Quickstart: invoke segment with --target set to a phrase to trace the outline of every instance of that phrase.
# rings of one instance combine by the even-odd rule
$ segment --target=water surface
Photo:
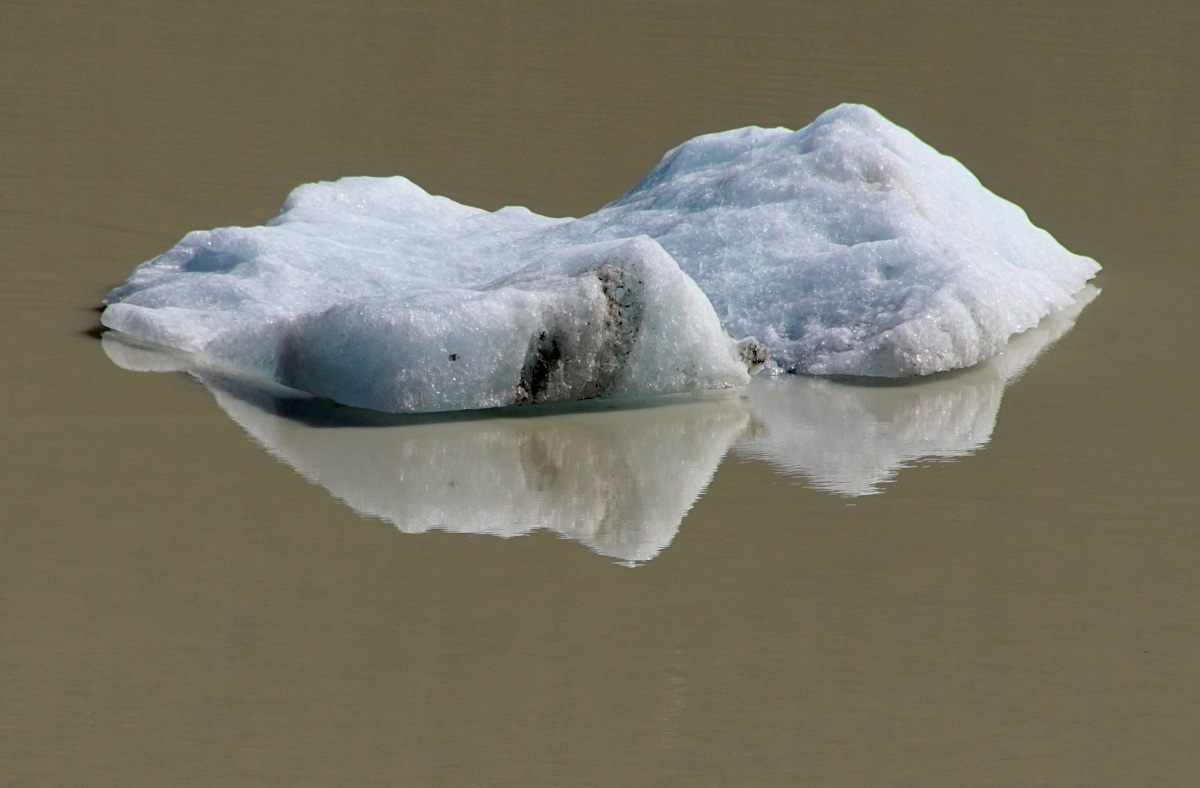
[[[1200,778],[1200,563],[1195,262],[1200,243],[1200,13],[1193,3],[1010,4],[608,3],[105,3],[80,1],[6,6],[0,30],[0,397],[0,782],[16,785],[1185,785]],[[487,209],[517,203],[547,215],[586,215],[633,185],[667,149],[697,134],[752,124],[800,127],[840,101],[864,101],[968,167],[1071,249],[1101,261],[1100,295],[1017,375],[995,366],[902,389],[865,390],[824,382],[760,382],[739,397],[635,409],[625,421],[603,411],[506,420],[494,435],[481,423],[315,427],[241,398],[217,399],[194,376],[129,372],[88,334],[105,291],[192,229],[264,223],[299,182],[350,175],[405,175],[432,192]],[[523,456],[532,497],[471,508],[425,529],[421,496],[387,493],[398,445],[421,457],[441,446],[473,482]],[[654,450],[691,465],[653,478],[641,440],[655,434]],[[633,533],[608,526],[638,520],[670,526]],[[643,485],[643,497],[621,495],[621,473]]]

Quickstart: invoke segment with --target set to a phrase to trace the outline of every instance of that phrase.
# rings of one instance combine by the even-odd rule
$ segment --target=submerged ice
[[[751,128],[700,137],[674,149],[633,191],[582,220],[550,219],[516,207],[488,213],[428,194],[404,178],[351,178],[299,187],[268,226],[189,233],[174,249],[142,266],[106,299],[104,325],[134,337],[187,351],[338,402],[392,412],[435,411],[676,392],[743,385],[758,366],[802,374],[905,377],[970,366],[998,353],[1010,337],[1067,305],[1099,266],[1064,249],[1014,205],[988,192],[965,168],[865,107],[843,104],[800,131]]]

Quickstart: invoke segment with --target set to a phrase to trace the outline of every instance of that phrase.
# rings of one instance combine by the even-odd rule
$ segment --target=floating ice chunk
[[[231,334],[206,345],[205,354],[291,387],[346,404],[391,412],[426,412],[651,395],[743,385],[749,378],[745,350],[726,335],[704,296],[655,242],[643,237],[565,249],[510,275],[477,288],[413,290],[401,295],[353,299],[325,310]]]
[[[1067,303],[1099,267],[1092,260],[1068,253],[1013,205],[986,191],[966,169],[864,106],[842,105],[800,131],[751,128],[696,138],[671,152],[633,191],[595,214],[578,220],[544,218],[515,207],[489,213],[429,195],[404,178],[353,178],[299,187],[268,226],[191,233],[172,250],[142,266],[106,299],[105,325],[135,337],[199,354],[340,402],[391,411],[441,410],[600,397],[620,397],[739,385],[770,355],[771,369],[817,375],[904,377],[970,366],[999,352],[1007,340]]]
[[[139,305],[115,304],[110,324],[133,335],[196,352],[295,389],[327,397],[344,404],[392,412],[430,412],[671,393],[741,385],[749,381],[749,370],[760,364],[757,344],[733,342],[725,333],[705,296],[652,239],[637,238],[560,249],[513,273],[479,286],[447,287],[448,275],[435,287],[425,282],[399,288],[396,295],[348,295],[326,307],[320,292],[273,315],[265,310],[279,307],[258,295],[243,309],[189,312],[172,321],[177,305],[151,312],[159,321],[147,327],[135,322],[148,312]],[[221,282],[218,288],[201,287],[204,295],[245,286],[239,281]],[[252,252],[243,252],[244,267],[262,263]],[[211,323],[214,329],[187,335],[188,331]],[[122,322],[121,306],[130,312]]]
[[[841,105],[800,130],[750,128],[699,137],[675,148],[634,190],[595,214],[554,230],[567,237],[617,237],[640,233],[655,238],[702,287],[731,335],[755,335],[770,347],[772,368],[817,375],[907,377],[971,366],[999,352],[1010,336],[1032,327],[1047,314],[1063,308],[1100,267],[1091,259],[1069,253],[1046,232],[1032,225],[1022,209],[985,189],[967,169],[863,105]]]

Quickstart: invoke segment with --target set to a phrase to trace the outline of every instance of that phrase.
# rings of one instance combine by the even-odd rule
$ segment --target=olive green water
[[[1195,268],[1200,243],[1200,7],[1192,3],[679,3],[93,2],[8,3],[0,11],[0,700],[0,785],[542,785],[1183,786],[1200,782],[1200,359]],[[190,230],[267,221],[296,184],[354,174],[407,176],[430,191],[488,209],[516,203],[553,216],[589,213],[634,184],[667,149],[697,134],[752,124],[800,127],[839,101],[864,101],[968,167],[1071,249],[1102,262],[1101,293],[1016,382],[994,384],[973,449],[953,458],[919,451],[865,497],[832,492],[820,473],[737,448],[764,428],[752,397],[708,419],[639,409],[637,435],[673,429],[659,444],[700,446],[679,513],[717,467],[705,491],[648,560],[628,568],[580,535],[545,529],[517,538],[403,530],[416,504],[403,494],[379,504],[344,479],[389,472],[388,458],[418,427],[318,431],[214,396],[188,376],[122,370],[87,331],[105,291]],[[858,392],[844,431],[875,429],[867,450],[902,426],[927,442],[968,396],[935,380],[909,399]],[[624,439],[594,414],[584,426],[516,419],[494,446],[556,446],[560,457],[619,456]],[[418,458],[452,441],[471,424],[419,425]],[[596,460],[581,473],[603,489],[625,465]],[[606,494],[585,491],[554,516],[569,519]],[[828,456],[833,477],[862,454]],[[986,388],[987,369],[962,386]]]

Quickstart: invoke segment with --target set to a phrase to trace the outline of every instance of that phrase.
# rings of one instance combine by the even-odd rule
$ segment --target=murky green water
[[[1192,3],[827,5],[799,3],[360,3],[9,3],[0,13],[0,505],[0,785],[1190,785],[1200,779],[1200,376],[1194,268],[1200,246],[1200,13]],[[176,362],[86,336],[105,291],[191,229],[263,223],[298,183],[353,174],[406,175],[430,191],[488,209],[514,203],[557,216],[587,214],[633,185],[667,149],[697,134],[751,124],[801,126],[840,101],[864,101],[960,161],[1072,249],[1104,264],[1096,298],[1074,319],[1043,327],[988,366],[913,386],[862,389],[820,381],[758,381],[747,391],[616,411],[600,407],[433,423],[334,419],[213,375],[151,374],[125,370]]]

